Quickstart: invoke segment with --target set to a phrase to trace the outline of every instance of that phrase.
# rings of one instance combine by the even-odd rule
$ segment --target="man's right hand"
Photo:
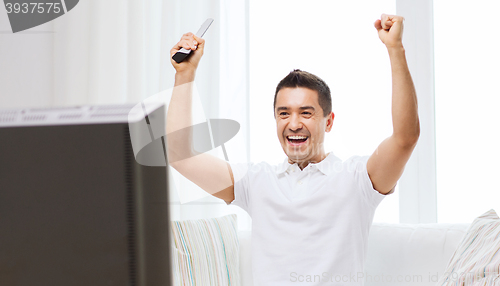
[[[175,83],[167,113],[167,117],[166,132],[168,157],[170,166],[174,168],[186,178],[203,189],[208,193],[229,203],[234,200],[234,179],[230,165],[225,161],[206,153],[193,153],[194,149],[192,132],[179,132],[180,135],[170,136],[172,133],[182,129],[187,130],[192,126],[192,97],[195,73],[204,50],[204,45],[205,41],[191,33],[187,33],[182,36],[180,41],[171,49],[170,54],[172,56],[182,48],[191,50],[191,54],[182,62],[178,63],[171,59],[171,62],[176,71],[175,79]],[[185,159],[179,160],[175,160],[176,157]]]
[[[205,40],[196,36],[190,32],[183,35],[181,39],[170,51],[171,58],[171,62],[177,73],[195,73],[199,63],[204,51]],[[178,52],[182,47],[188,50],[192,50],[190,55],[186,59],[180,63],[175,62],[172,58],[173,55]]]

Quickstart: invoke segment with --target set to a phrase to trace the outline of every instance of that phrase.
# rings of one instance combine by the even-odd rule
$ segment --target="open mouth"
[[[309,137],[308,136],[298,135],[290,135],[286,137],[289,144],[290,144],[295,146],[303,144],[307,141]]]

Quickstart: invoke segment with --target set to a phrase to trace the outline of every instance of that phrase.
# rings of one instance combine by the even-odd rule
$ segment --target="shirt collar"
[[[311,163],[305,168],[310,168],[313,170],[317,168],[321,172],[326,175],[330,175],[334,169],[333,165],[336,161],[340,161],[340,159],[334,155],[333,154],[332,152],[329,152],[325,158],[321,161],[317,163]],[[283,162],[276,168],[276,173],[277,175],[281,174],[285,172],[290,172],[295,169],[296,170],[300,169],[299,168],[297,164],[298,163],[291,164],[288,162],[288,158],[285,158]]]

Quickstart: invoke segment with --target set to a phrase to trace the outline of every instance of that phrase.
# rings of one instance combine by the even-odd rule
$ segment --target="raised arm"
[[[416,93],[406,60],[405,53],[402,42],[403,24],[404,18],[399,16],[383,14],[380,20],[377,20],[374,24],[381,40],[387,47],[390,59],[392,76],[392,112],[393,134],[382,142],[368,160],[367,164],[367,168],[369,176],[375,189],[381,193],[386,194],[390,192],[395,186],[402,174],[405,166],[411,155],[417,143],[420,133]]]
[[[218,158],[205,153],[195,153],[193,146],[191,129],[192,123],[192,93],[196,70],[204,51],[205,41],[191,33],[187,33],[182,36],[180,41],[171,49],[170,54],[172,56],[182,48],[188,49],[192,49],[191,55],[181,63],[177,63],[171,58],[171,62],[176,71],[174,88],[168,109],[167,114],[166,132],[167,136],[167,155],[169,160],[169,164],[185,177],[206,191],[214,196],[222,199],[228,203],[234,199],[234,178],[230,167],[228,163]]]

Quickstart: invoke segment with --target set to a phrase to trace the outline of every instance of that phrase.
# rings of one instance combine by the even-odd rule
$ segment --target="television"
[[[0,110],[0,286],[62,286],[79,285],[86,286],[111,285],[128,286],[158,285],[171,286],[171,273],[168,186],[167,164],[164,139],[149,137],[153,117],[156,130],[165,130],[165,106],[161,104],[144,106],[140,109],[130,105],[96,106],[85,106],[58,108]],[[141,164],[135,159],[139,156],[153,158],[154,164]]]

